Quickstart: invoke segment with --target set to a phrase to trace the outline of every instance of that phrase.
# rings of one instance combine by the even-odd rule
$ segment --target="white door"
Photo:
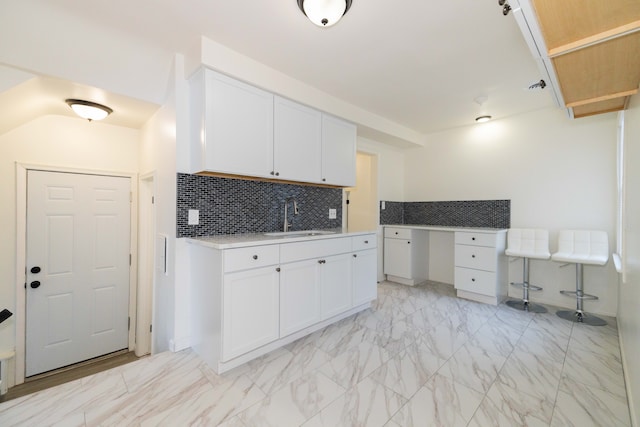
[[[351,254],[344,254],[324,258],[322,262],[320,270],[321,304],[321,318],[324,320],[352,308],[352,297]]]
[[[280,336],[283,337],[312,325],[320,321],[320,294],[318,269],[320,265],[315,259],[300,261],[281,265],[280,286]]]
[[[26,377],[72,364],[128,347],[130,215],[130,178],[38,171],[28,171],[27,217],[26,332]]]
[[[274,169],[279,178],[296,181],[311,182],[321,182],[321,172],[322,150],[321,143],[322,127],[321,112],[280,97],[275,97],[274,104]]]
[[[279,335],[279,276],[276,265],[255,269],[225,274],[223,289],[223,361],[227,361],[278,339]]]
[[[352,186],[356,185],[356,150],[357,128],[354,124],[329,115],[322,114],[322,182],[328,184],[343,186]]]

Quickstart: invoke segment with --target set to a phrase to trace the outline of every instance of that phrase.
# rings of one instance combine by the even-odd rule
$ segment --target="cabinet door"
[[[353,288],[353,305],[355,306],[369,302],[377,298],[377,252],[374,248],[368,250],[355,252],[353,255],[352,266]]]
[[[280,336],[284,337],[320,321],[320,299],[319,276],[318,270],[320,265],[313,259],[281,265],[280,280]]]
[[[356,144],[357,130],[355,125],[351,123],[323,113],[322,118],[322,182],[328,184],[343,186],[355,186],[356,182]]]
[[[207,170],[225,173],[255,176],[270,177],[273,170],[273,95],[254,87],[211,71],[205,70],[206,86],[204,129],[204,147],[202,151],[206,158],[204,163]]]
[[[412,279],[412,257],[411,253],[412,249],[411,240],[384,238],[384,273],[390,275],[408,279]]]
[[[321,112],[277,96],[274,101],[274,170],[277,178],[296,181],[313,182],[321,182],[321,163],[322,159],[321,138]]]
[[[321,319],[323,320],[348,310],[352,307],[352,290],[351,257],[350,253],[322,258],[320,261],[320,266]]]
[[[223,355],[222,360],[226,361],[266,344],[279,338],[279,274],[276,270],[276,266],[270,266],[251,270],[225,274],[223,288]],[[215,300],[209,303],[215,305]]]

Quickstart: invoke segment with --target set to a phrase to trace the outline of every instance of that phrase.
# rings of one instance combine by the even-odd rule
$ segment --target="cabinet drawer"
[[[225,272],[244,270],[278,264],[279,262],[279,250],[278,245],[265,245],[245,248],[229,249],[224,251],[224,260],[223,267]]]
[[[374,234],[369,235],[355,236],[351,238],[352,248],[353,251],[365,250],[375,248],[377,247],[377,236]]]
[[[470,245],[479,246],[483,246],[496,247],[496,239],[497,234],[493,233],[485,233],[463,232],[455,232],[455,243],[458,244]]]
[[[347,237],[343,238],[336,238],[317,240],[305,242],[282,244],[280,247],[280,262],[284,263],[307,259],[323,257],[338,254],[347,253],[351,251],[351,238]]]
[[[495,271],[497,266],[497,258],[496,249],[488,247],[463,245],[457,244],[455,246],[455,265],[459,267],[465,267],[489,271]]]
[[[467,291],[489,296],[496,296],[496,273],[460,267],[456,267],[454,283],[456,289]]]
[[[384,238],[388,238],[411,239],[412,235],[412,231],[411,229],[391,227],[385,227],[384,234]]]

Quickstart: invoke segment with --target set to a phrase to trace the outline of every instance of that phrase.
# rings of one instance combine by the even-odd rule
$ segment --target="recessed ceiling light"
[[[482,123],[487,122],[492,119],[492,116],[488,115],[484,115],[482,116],[476,117],[475,121],[478,123]]]
[[[89,101],[77,99],[66,99],[65,101],[72,109],[77,115],[81,117],[90,121],[95,120],[101,120],[105,118],[114,111],[110,108],[100,104]]]
[[[316,25],[322,27],[329,27],[337,23],[348,11],[352,4],[352,0],[297,0],[298,5],[302,12]]]

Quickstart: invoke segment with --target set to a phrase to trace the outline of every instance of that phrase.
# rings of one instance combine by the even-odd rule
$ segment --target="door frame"
[[[156,217],[155,198],[157,191],[156,185],[157,179],[155,171],[138,176],[139,196],[138,230],[139,234],[138,247],[139,251],[137,293],[138,308],[136,316],[136,340],[135,353],[138,357],[148,354],[154,354],[152,326],[154,322],[154,316],[153,301],[156,281],[155,272],[155,243]]]
[[[129,278],[129,316],[131,320],[128,336],[128,347],[130,351],[135,348],[136,334],[136,314],[138,310],[137,292],[138,288],[137,272],[138,268],[138,255],[137,251],[138,237],[138,188],[137,173],[117,171],[74,168],[46,165],[31,164],[16,162],[16,276],[15,280],[16,290],[16,326],[15,337],[16,343],[14,372],[15,386],[24,383],[26,368],[26,270],[27,196],[27,171],[34,170],[49,172],[70,173],[90,175],[125,177],[130,179],[130,198],[131,202],[130,233],[130,246],[131,262]],[[11,373],[7,373],[10,378]]]

